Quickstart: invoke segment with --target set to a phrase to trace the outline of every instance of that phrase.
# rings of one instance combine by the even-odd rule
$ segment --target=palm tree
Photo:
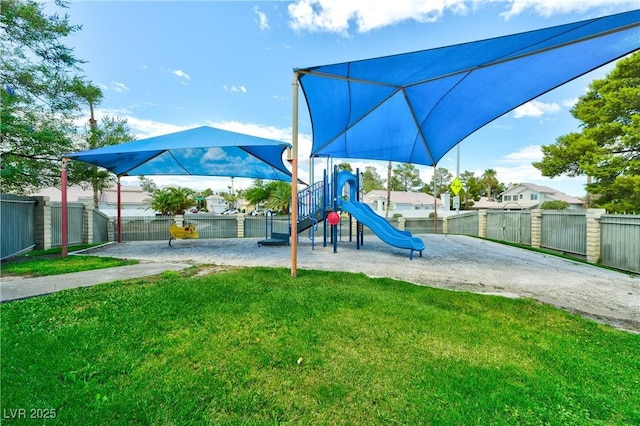
[[[188,208],[197,204],[197,200],[195,198],[196,192],[188,188],[178,187],[168,187],[154,191],[151,201],[151,207],[154,211],[158,211],[163,215],[183,215]]]
[[[89,126],[90,125],[88,143],[89,141],[89,148],[92,149],[99,147],[99,138],[97,124],[94,114],[94,106],[100,104],[103,98],[103,94],[100,88],[89,83],[86,83],[78,78],[74,80],[73,88],[75,93],[89,104],[90,111]],[[91,183],[93,191],[93,197],[94,207],[98,208],[98,195],[101,183],[104,179],[103,173],[99,173],[98,168],[94,165],[91,169],[93,175],[91,179]]]
[[[497,172],[493,169],[486,169],[482,175],[482,179],[486,181],[487,187],[487,198],[488,200],[492,200],[492,189],[493,185],[496,180]]]
[[[267,201],[267,207],[272,210],[278,211],[285,214],[288,213],[290,200],[291,196],[291,186],[289,183],[281,181],[276,181],[269,184],[270,189],[269,193],[269,197]]]

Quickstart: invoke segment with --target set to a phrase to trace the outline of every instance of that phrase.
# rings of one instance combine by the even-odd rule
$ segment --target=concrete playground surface
[[[342,237],[335,254],[331,243],[324,247],[321,238],[316,238],[313,248],[309,238],[300,237],[297,252],[297,270],[308,269],[357,272],[373,277],[388,277],[427,286],[451,290],[530,298],[621,328],[640,332],[640,276],[609,270],[575,261],[466,236],[424,234],[419,236],[426,242],[422,258],[414,252],[413,260],[409,260],[409,251],[389,246],[373,235],[364,236],[364,245],[357,249],[355,242]],[[85,254],[135,259],[146,262],[158,262],[184,264],[207,264],[241,266],[291,267],[291,248],[287,246],[258,246],[259,238],[229,239],[183,240],[172,241],[172,248],[164,241],[115,243],[85,251]]]
[[[516,297],[532,298],[622,329],[640,332],[640,276],[609,270],[575,261],[466,236],[423,234],[418,236],[424,240],[426,248],[422,257],[414,252],[413,260],[409,260],[409,251],[389,246],[373,235],[365,235],[364,245],[357,249],[355,242],[342,237],[335,254],[331,243],[324,247],[321,238],[316,238],[314,247],[308,238],[300,237],[297,252],[297,271],[308,269],[364,273],[372,277],[388,277],[421,285],[444,289]],[[291,248],[287,246],[258,246],[259,238],[235,238],[230,239],[174,240],[169,247],[168,241],[156,241],[113,243],[83,251],[82,254],[133,259],[141,261],[140,265],[112,268],[112,272],[101,270],[77,273],[73,280],[63,277],[47,277],[25,280],[2,280],[2,299],[6,301],[21,297],[11,297],[9,291],[19,292],[35,279],[42,290],[38,294],[47,294],[46,288],[60,286],[52,291],[75,286],[67,283],[75,282],[77,286],[160,273],[164,270],[178,270],[190,265],[291,267]]]

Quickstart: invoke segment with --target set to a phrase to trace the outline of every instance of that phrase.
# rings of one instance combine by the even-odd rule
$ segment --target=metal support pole
[[[298,174],[298,87],[298,73],[295,72],[292,87],[293,110],[292,113],[292,146],[290,163],[292,167],[291,204],[291,277],[297,277],[297,242],[298,200],[297,188]]]
[[[117,179],[117,242],[120,243],[122,242],[121,233],[121,187],[120,176],[118,176]]]
[[[63,259],[68,256],[68,213],[67,190],[67,162],[70,160],[67,158],[62,159],[61,176],[61,234],[62,254]]]

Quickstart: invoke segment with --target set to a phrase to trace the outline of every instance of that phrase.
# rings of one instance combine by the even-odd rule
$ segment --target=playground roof
[[[291,172],[287,169],[282,160],[283,152],[292,145],[285,142],[262,138],[215,128],[204,126],[174,133],[76,153],[65,154],[63,158],[73,159],[104,167],[119,176],[138,175],[185,175],[242,177],[275,180],[291,181]]]
[[[396,161],[434,166],[452,148],[469,135],[495,119],[546,92],[640,48],[640,10],[512,35],[445,47],[370,59],[298,69],[296,71],[306,99],[313,125],[312,155],[328,155],[333,157]]]

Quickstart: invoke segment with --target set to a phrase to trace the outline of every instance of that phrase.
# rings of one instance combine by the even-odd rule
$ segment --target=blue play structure
[[[312,244],[312,250],[314,247],[316,234],[319,228],[319,223],[323,224],[323,238],[324,246],[327,245],[328,230],[327,215],[331,212],[345,212],[351,215],[357,222],[356,244],[358,249],[363,242],[363,226],[367,226],[372,231],[383,241],[395,247],[410,250],[409,256],[412,260],[414,251],[419,252],[420,257],[426,246],[421,238],[415,237],[410,232],[396,229],[385,219],[376,214],[370,207],[359,200],[359,182],[357,176],[350,172],[345,170],[338,172],[335,167],[331,179],[324,173],[323,180],[316,183],[298,193],[298,232],[308,231]],[[333,243],[335,253],[337,250],[337,226],[332,225],[330,237]],[[343,196],[345,185],[349,187],[348,196]],[[351,228],[348,235],[351,241]]]

